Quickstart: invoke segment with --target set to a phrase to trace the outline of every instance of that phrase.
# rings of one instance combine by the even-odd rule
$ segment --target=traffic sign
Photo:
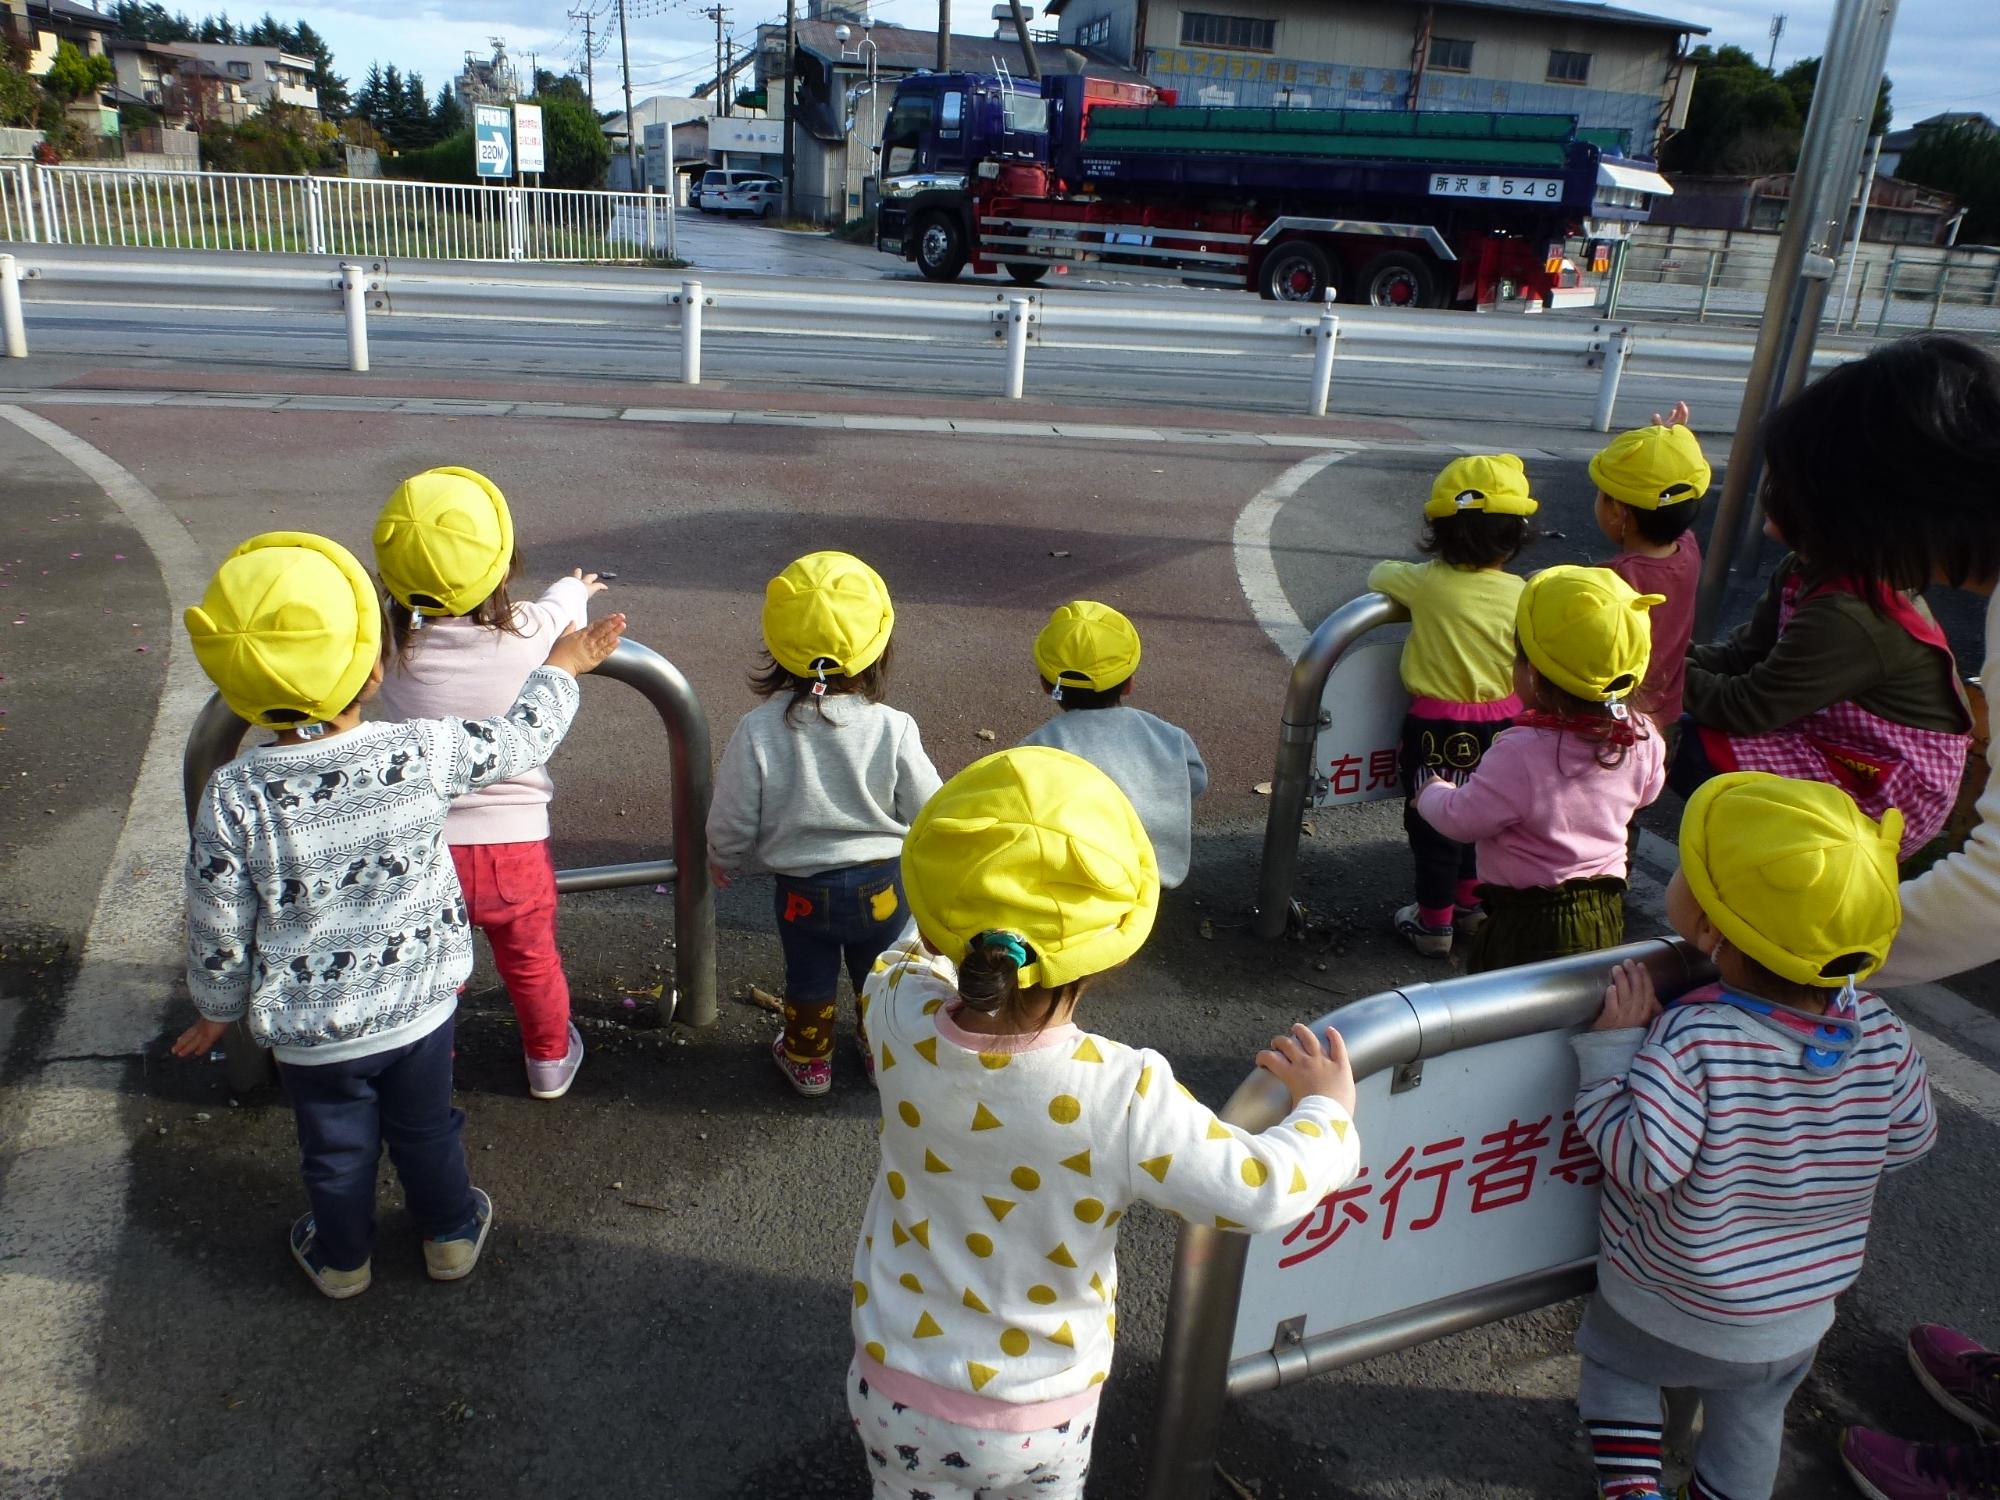
[[[514,168],[513,132],[511,114],[504,106],[476,105],[474,116],[477,177],[506,179],[511,176]]]
[[[515,103],[513,107],[514,146],[517,168],[523,174],[533,173],[539,174],[545,171],[545,161],[542,110],[539,105]]]

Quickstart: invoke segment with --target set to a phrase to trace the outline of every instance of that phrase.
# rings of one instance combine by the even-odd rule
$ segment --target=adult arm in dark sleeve
[[[1697,723],[1742,736],[1778,730],[1820,709],[1862,693],[1882,681],[1883,667],[1877,642],[1837,595],[1804,604],[1766,655],[1743,672],[1710,671],[1689,660],[1683,706]]]

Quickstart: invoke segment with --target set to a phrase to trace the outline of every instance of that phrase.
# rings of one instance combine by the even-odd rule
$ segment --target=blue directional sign
[[[504,107],[477,105],[474,111],[476,171],[480,178],[510,178],[514,168],[513,129],[511,112]]]

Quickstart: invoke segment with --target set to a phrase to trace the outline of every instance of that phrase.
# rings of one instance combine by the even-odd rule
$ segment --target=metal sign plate
[[[517,168],[522,174],[545,172],[545,160],[542,111],[539,105],[515,103],[513,107],[513,125],[514,151]]]
[[[1599,1165],[1574,1126],[1571,1111],[1578,1073],[1566,1030],[1495,1043],[1425,1059],[1418,1084],[1395,1092],[1393,1071],[1383,1071],[1361,1082],[1356,1119],[1362,1142],[1361,1172],[1352,1182],[1310,1207],[1287,1229],[1252,1238],[1232,1342],[1232,1361],[1271,1350],[1279,1326],[1304,1315],[1293,1327],[1303,1342],[1401,1311],[1591,1257],[1596,1253]]]
[[[476,105],[474,114],[476,173],[481,178],[509,178],[514,170],[512,120],[509,109],[500,106]]]
[[[1335,806],[1401,797],[1398,758],[1408,698],[1398,674],[1403,644],[1398,640],[1373,640],[1347,651],[1330,676],[1322,700],[1323,721],[1315,747],[1312,802],[1320,806]]]
[[[1432,196],[1559,203],[1563,194],[1563,180],[1492,175],[1436,173],[1431,175],[1429,191]]]

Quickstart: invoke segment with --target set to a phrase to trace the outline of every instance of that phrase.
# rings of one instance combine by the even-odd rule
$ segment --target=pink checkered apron
[[[1875,716],[1848,699],[1815,712],[1780,730],[1753,736],[1733,736],[1709,726],[1700,727],[1703,748],[1717,771],[1747,770],[1830,783],[1847,790],[1866,813],[1878,820],[1889,806],[1898,808],[1905,818],[1900,854],[1906,859],[1941,830],[1957,797],[1970,742],[1969,734],[1926,730]],[[1901,593],[1888,591],[1881,601],[1885,611],[1915,639],[1950,656],[1949,648],[1935,622]],[[1780,603],[1779,628],[1781,634],[1807,595],[1796,577],[1789,580]],[[1843,581],[1813,591],[1859,591]]]

